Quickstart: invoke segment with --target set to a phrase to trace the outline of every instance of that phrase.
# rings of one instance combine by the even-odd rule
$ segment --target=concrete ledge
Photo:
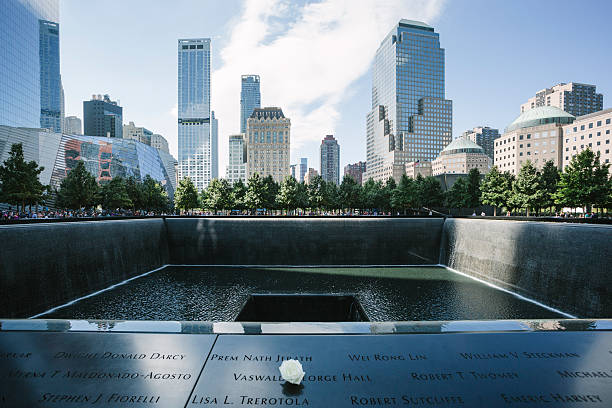
[[[377,264],[394,265],[405,264],[422,265],[438,263],[438,251],[444,220],[440,218],[384,219],[302,218],[281,219],[248,218],[210,218],[188,219],[167,218],[168,240],[171,250],[170,264],[224,264],[247,265],[356,265]]]
[[[99,222],[79,222],[0,226],[0,240],[2,247],[0,266],[2,273],[0,289],[0,316],[13,317],[24,317],[36,314],[58,305],[166,264],[169,258],[165,227],[162,219],[130,220]]]
[[[592,318],[612,316],[612,252],[610,246],[612,242],[612,226],[602,225],[591,225],[463,219],[447,219],[444,225],[440,263],[462,272],[482,279],[575,315]]]

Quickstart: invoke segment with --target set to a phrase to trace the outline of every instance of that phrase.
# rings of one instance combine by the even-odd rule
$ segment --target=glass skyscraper
[[[84,134],[90,136],[118,138],[123,138],[122,107],[118,105],[118,102],[111,100],[109,94],[103,95],[92,95],[92,100],[83,102]]]
[[[41,90],[41,80],[44,72],[57,73],[58,92],[59,96],[59,42],[55,51],[49,50],[49,60],[57,64],[57,69],[46,70],[41,64],[48,60],[42,57],[47,51],[41,52],[41,20],[46,22],[59,23],[59,0],[2,0],[0,8],[0,125],[4,125],[37,128],[41,127],[41,105],[45,92]]]
[[[219,178],[218,169],[218,118],[215,117],[215,112],[211,110],[211,179]]]
[[[367,170],[363,178],[364,182],[370,178],[383,181],[393,176],[397,181],[405,171],[406,162],[432,161],[451,140],[452,122],[452,101],[445,99],[445,51],[440,46],[439,35],[433,28],[424,23],[402,19],[382,41],[376,53],[372,69],[373,82],[372,87],[372,110],[367,117]]]
[[[257,75],[242,75],[241,80],[241,91],[240,108],[241,116],[240,133],[246,133],[247,129],[247,120],[251,115],[255,108],[261,108],[260,81],[260,77]]]
[[[49,129],[55,132],[62,132],[62,88],[60,74],[59,31],[59,24],[54,22],[43,20],[39,20],[39,41],[40,77],[40,127]]]
[[[211,137],[210,80],[210,38],[201,38],[197,39],[178,39],[178,167],[179,179],[190,177],[196,188],[199,191],[208,186],[212,176]]]

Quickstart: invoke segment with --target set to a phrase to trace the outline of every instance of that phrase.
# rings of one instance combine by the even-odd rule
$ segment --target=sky
[[[579,82],[597,85],[597,91],[604,94],[604,109],[612,106],[611,0],[580,2],[565,0],[341,0],[298,1],[276,0],[110,0],[100,1],[60,0],[60,43],[62,80],[65,92],[66,116],[83,117],[82,103],[94,94],[108,94],[122,106],[124,125],[131,121],[167,138],[173,155],[177,157],[177,39],[211,37],[212,56],[211,107],[219,121],[219,175],[224,178],[227,161],[228,136],[240,132],[240,75],[260,74],[262,106],[279,106],[291,121],[291,163],[298,163],[301,157],[307,157],[309,166],[319,170],[319,145],[326,134],[333,134],[340,144],[340,166],[366,159],[366,115],[371,109],[371,63],[380,42],[401,18],[424,21],[435,28],[446,54],[446,98],[453,101],[453,137],[481,124],[502,130],[518,116],[521,104],[541,89],[563,82]]]

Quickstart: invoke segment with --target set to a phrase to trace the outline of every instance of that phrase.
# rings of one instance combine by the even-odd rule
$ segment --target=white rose
[[[291,360],[284,360],[279,368],[282,378],[290,383],[298,385],[300,384],[305,374],[299,361],[291,359]]]

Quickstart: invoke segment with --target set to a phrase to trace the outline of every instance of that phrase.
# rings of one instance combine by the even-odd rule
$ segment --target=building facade
[[[340,182],[340,147],[333,135],[327,135],[322,141],[320,148],[320,173],[324,181],[328,182],[332,182],[338,185]]]
[[[152,134],[151,137],[151,141],[150,145],[155,148],[159,150],[169,154],[169,148],[167,140],[162,135],[158,134]]]
[[[488,127],[479,126],[474,128],[470,130],[465,131],[462,136],[470,140],[478,145],[483,148],[486,154],[493,160],[494,158],[494,140],[500,137],[499,130]]]
[[[24,157],[27,161],[33,160],[45,168],[39,177],[42,184],[51,186],[52,190],[59,188],[61,181],[65,178],[69,171],[77,165],[79,161],[83,161],[86,168],[96,179],[100,184],[118,176],[126,178],[132,176],[142,181],[148,175],[160,182],[172,199],[176,186],[176,180],[174,166],[174,159],[168,154],[133,140],[94,137],[78,135],[69,135],[51,132],[46,129],[26,128],[19,128],[4,126],[0,126],[0,163],[7,159],[13,143],[21,143],[23,147]]]
[[[0,11],[0,125],[36,128],[41,127],[41,100],[49,97],[48,91],[53,89],[50,83],[42,90],[41,78],[55,81],[55,73],[59,74],[59,42],[56,48],[43,48],[41,53],[41,41],[48,38],[45,32],[41,33],[41,21],[45,21],[51,24],[59,24],[59,0],[7,0],[1,2]],[[49,61],[53,66],[42,65]]]
[[[575,155],[588,148],[594,152],[600,154],[600,163],[612,163],[612,109],[607,109],[590,114],[577,117],[573,123],[563,127],[563,137],[562,168],[565,169]],[[609,171],[612,173],[612,164]]]
[[[49,129],[55,132],[61,132],[63,119],[62,110],[63,101],[62,94],[63,93],[60,74],[59,25],[57,22],[43,20],[39,20],[39,40],[40,76],[40,127]]]
[[[549,106],[544,106],[525,111],[507,127],[503,135],[495,141],[494,164],[502,172],[508,172],[517,175],[526,160],[530,160],[535,167],[539,169],[543,167],[546,161],[552,161],[560,170],[562,162],[562,154],[563,126],[574,122],[575,117],[557,107]]]
[[[488,173],[491,168],[493,160],[487,155],[482,147],[469,139],[463,137],[459,137],[452,141],[449,145],[444,148],[440,154],[431,164],[431,171],[433,176],[445,174],[463,174],[467,175],[471,170],[475,168],[482,174]]]
[[[300,159],[299,170],[299,177],[298,181],[300,182],[304,182],[305,180],[305,176],[308,169],[308,163],[307,158],[302,158]]]
[[[362,185],[362,179],[363,175],[366,171],[366,162],[362,161],[353,164],[349,164],[344,167],[344,176],[349,176],[353,178],[358,184]]]
[[[82,133],[82,124],[81,119],[75,116],[69,116],[64,119],[64,133],[68,134],[69,135],[81,135]]]
[[[405,172],[407,177],[415,179],[419,175],[425,177],[432,176],[432,162],[428,161],[424,161],[422,162],[410,162],[405,165]]]
[[[207,187],[212,178],[212,154],[210,94],[211,90],[210,75],[210,65],[211,51],[209,38],[201,38],[197,39],[178,39],[178,163],[179,179],[190,177],[198,192]]]
[[[215,112],[211,110],[211,179],[219,178],[218,167],[219,167],[218,160],[218,118],[215,117]]]
[[[247,181],[246,170],[246,164],[244,136],[243,134],[229,135],[228,162],[226,170],[226,178],[232,185],[239,180]]]
[[[123,138],[122,107],[118,105],[118,102],[111,100],[108,94],[103,95],[92,95],[92,100],[83,102],[84,134],[90,136],[102,137]]]
[[[261,108],[260,79],[259,75],[242,75],[241,78],[240,111],[240,132],[246,135],[247,127],[247,120],[251,115],[255,108]]]
[[[307,184],[311,184],[311,183],[316,175],[317,177],[319,174],[316,169],[310,168],[309,168],[305,175],[304,179],[304,183]]]
[[[245,140],[247,160],[247,179],[257,173],[263,177],[271,175],[276,182],[282,182],[290,173],[289,165],[290,161],[290,119],[285,117],[281,109],[277,107],[267,107],[263,108],[256,108],[247,122],[247,135]]]
[[[129,122],[129,124],[123,126],[123,138],[126,139],[135,140],[145,144],[151,146],[153,132],[143,127],[138,127],[134,125],[134,122]]]
[[[543,89],[521,106],[521,113],[537,107],[548,106],[554,106],[574,116],[581,116],[603,110],[603,94],[596,93],[596,85],[585,84],[570,82],[572,83],[561,83],[549,88]]]
[[[439,34],[435,32],[434,28],[424,23],[402,19],[383,40],[376,53],[372,68],[372,109],[367,118],[367,170],[363,177],[364,181],[370,178],[381,182],[393,176],[398,182],[405,169],[405,164],[409,162],[433,160],[446,145],[451,142],[452,118],[452,101],[445,99],[445,51],[440,45]]]
[[[293,164],[291,165],[290,166],[290,173],[291,177],[292,177],[297,180],[296,175],[296,170],[297,164]]]

